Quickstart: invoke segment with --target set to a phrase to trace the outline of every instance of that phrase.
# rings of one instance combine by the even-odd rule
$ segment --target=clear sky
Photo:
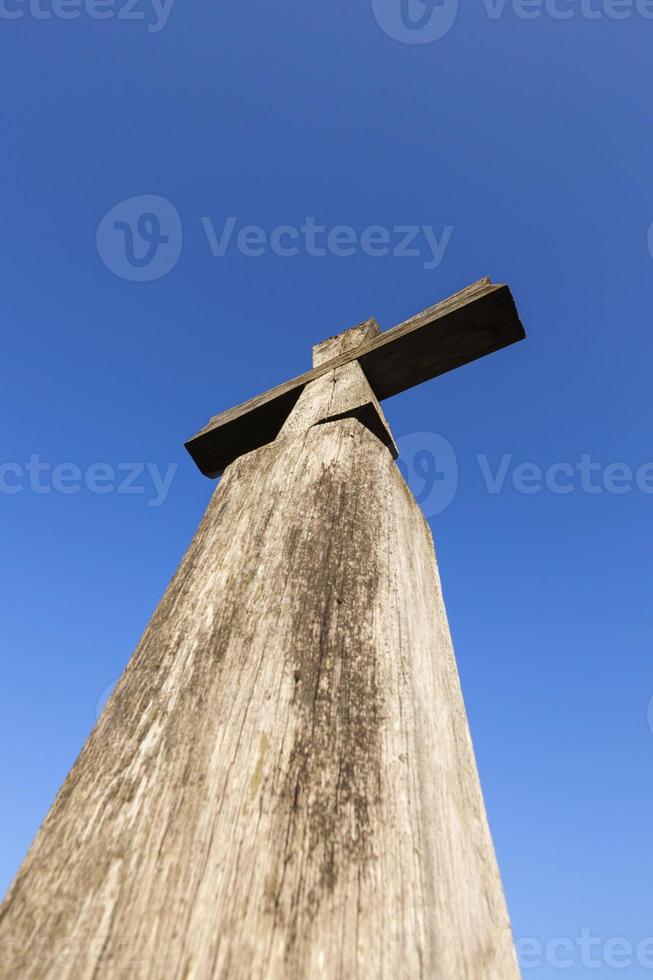
[[[653,717],[651,676],[653,459],[650,406],[653,276],[652,2],[619,0],[441,3],[397,0],[181,3],[0,0],[2,437],[0,480],[2,630],[0,884],[5,889],[96,718],[99,703],[126,663],[192,535],[214,487],[194,467],[182,443],[212,415],[308,368],[312,344],[373,314],[384,329],[483,276],[510,283],[528,333],[528,341],[392,399],[384,407],[433,530],[484,792],[525,976],[649,976],[653,967],[651,900]]]

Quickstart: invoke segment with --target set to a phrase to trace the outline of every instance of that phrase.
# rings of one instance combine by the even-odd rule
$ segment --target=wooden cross
[[[524,333],[508,289],[485,280],[383,334],[373,319],[313,347],[313,370],[215,418],[187,446],[204,474],[224,474],[182,562],[30,850],[0,912],[0,975],[23,980],[132,977],[136,980],[395,980],[518,980],[519,973],[462,699],[430,530],[392,458],[397,452],[379,401],[523,338]]]
[[[318,346],[312,370],[215,417],[185,445],[202,472],[211,478],[220,475],[233,460],[276,439],[306,386],[336,369],[357,360],[369,384],[375,400],[380,401],[507,346],[526,337],[507,285],[495,285],[485,278],[384,333],[373,318],[347,332],[344,351],[328,341]],[[372,399],[358,408],[358,418],[390,445],[386,424],[378,422],[378,406]]]

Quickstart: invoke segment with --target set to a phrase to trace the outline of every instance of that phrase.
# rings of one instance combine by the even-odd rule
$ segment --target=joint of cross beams
[[[396,453],[396,449],[379,403],[384,399],[522,340],[525,334],[508,286],[484,279],[387,331],[381,332],[376,320],[370,319],[313,347],[313,366],[310,371],[215,417],[185,445],[202,472],[209,477],[219,476],[238,457],[272,442],[284,431],[301,421],[308,404],[312,405],[312,425],[339,417],[358,417]],[[318,388],[323,403],[324,389],[315,383],[338,371],[356,362],[368,386],[368,392],[341,408],[317,409],[312,400]],[[291,424],[302,400],[301,412]]]

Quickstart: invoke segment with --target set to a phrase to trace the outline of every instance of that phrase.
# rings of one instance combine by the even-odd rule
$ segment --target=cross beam
[[[506,285],[492,283],[486,278],[385,332],[380,333],[375,320],[368,321],[370,339],[334,358],[319,361],[313,369],[215,417],[185,444],[200,470],[209,477],[218,476],[238,457],[263,446],[275,439],[307,384],[352,361],[358,361],[376,398],[380,401],[523,339],[525,334],[509,289]]]

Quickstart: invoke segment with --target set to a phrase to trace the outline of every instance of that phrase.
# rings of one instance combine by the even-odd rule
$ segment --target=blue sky
[[[213,487],[194,467],[182,443],[212,415],[308,368],[311,344],[372,315],[385,329],[486,274],[511,285],[529,336],[526,342],[392,399],[383,406],[404,452],[403,463],[433,529],[481,777],[516,937],[525,941],[524,976],[613,976],[649,977],[653,964],[651,912],[651,604],[653,453],[650,422],[651,303],[653,296],[652,74],[653,4],[603,0],[425,6],[418,0],[402,11],[399,0],[263,3],[104,4],[0,2],[2,333],[2,620],[0,886],[4,891],[95,720],[103,694],[120,673],[194,532]],[[317,242],[300,229],[323,225]],[[429,460],[444,477],[430,485]]]

